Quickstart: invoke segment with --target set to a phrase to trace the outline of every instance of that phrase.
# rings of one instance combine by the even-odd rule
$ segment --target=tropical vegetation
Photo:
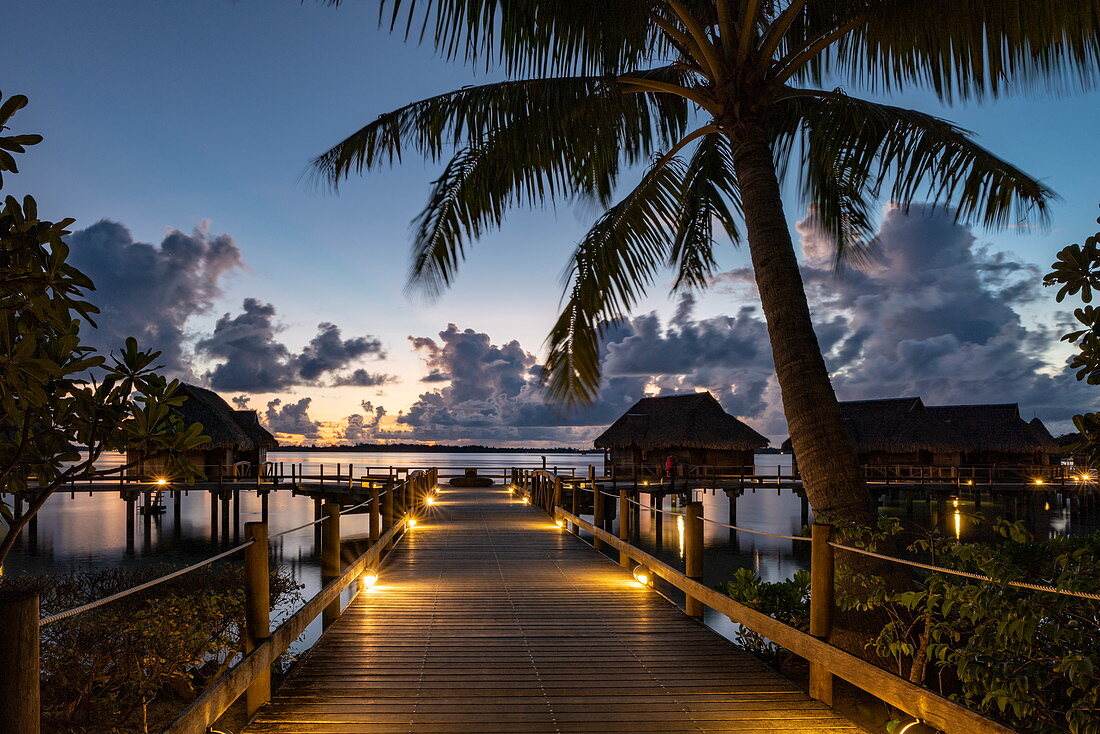
[[[1065,90],[1093,85],[1100,65],[1100,0],[979,0],[969,3],[923,0],[381,0],[380,19],[385,26],[432,45],[441,56],[506,78],[434,96],[381,115],[315,159],[315,174],[333,187],[351,175],[399,161],[411,153],[446,163],[413,227],[411,284],[433,294],[450,284],[474,240],[501,224],[510,207],[565,201],[593,202],[604,210],[573,252],[562,312],[549,336],[545,375],[550,398],[568,405],[592,401],[601,387],[601,332],[631,311],[666,266],[672,269],[674,292],[705,288],[716,271],[722,246],[747,241],[793,444],[811,503],[819,514],[841,523],[871,524],[875,512],[842,418],[812,324],[783,198],[810,205],[817,225],[832,237],[836,266],[859,262],[873,250],[874,203],[885,197],[903,207],[921,199],[952,207],[959,219],[990,227],[1044,220],[1053,194],[1047,187],[976,143],[972,134],[933,115],[860,96],[925,89],[942,101],[983,101],[1023,90]]]
[[[95,287],[89,278],[67,262],[69,250],[63,239],[74,220],[49,221],[40,218],[37,202],[28,195],[21,201],[7,195],[0,211],[0,366],[0,490],[26,504],[26,512],[16,512],[14,505],[0,500],[0,514],[7,528],[0,545],[0,568],[22,530],[56,490],[66,484],[126,471],[128,465],[108,470],[95,467],[103,452],[139,447],[149,455],[164,456],[174,476],[186,481],[195,472],[183,453],[208,441],[198,423],[187,426],[171,410],[185,398],[177,394],[178,382],[165,379],[157,371],[158,352],[140,350],[135,340],[129,338],[117,353],[105,355],[82,343],[81,329],[95,326],[94,317],[98,310],[83,297]],[[38,134],[5,135],[12,116],[28,103],[24,95],[0,96],[0,172],[18,173],[15,156],[43,140]]]

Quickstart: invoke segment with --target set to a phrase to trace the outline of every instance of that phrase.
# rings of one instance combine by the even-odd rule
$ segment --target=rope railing
[[[1053,586],[1003,580],[999,580],[985,575],[937,566],[920,562],[894,557],[829,541],[831,548],[847,551],[882,560],[918,568],[932,572],[943,573],[996,584],[1016,587],[1036,591],[1059,594],[1100,601],[1100,594],[1063,589]]]
[[[134,594],[186,574],[241,551],[253,544],[255,540],[250,540],[228,550],[187,567],[97,600],[40,619],[39,625],[43,626],[73,616]]]
[[[127,589],[67,610],[43,617],[38,623],[41,627],[52,623],[99,607],[145,590],[199,569],[243,550],[253,544],[253,539],[191,565]],[[269,535],[269,541],[300,530],[314,526],[325,521],[326,518],[322,516],[306,523]],[[374,501],[373,497],[354,506],[341,510],[339,514],[343,515],[369,504]],[[403,480],[388,491],[395,492],[406,484]],[[384,496],[385,491],[378,496]]]

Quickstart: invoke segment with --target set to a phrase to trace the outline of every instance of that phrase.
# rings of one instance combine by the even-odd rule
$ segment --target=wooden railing
[[[804,632],[738,602],[703,583],[703,504],[691,501],[685,508],[685,567],[682,571],[630,543],[629,490],[620,487],[617,496],[608,498],[618,502],[618,535],[604,529],[600,511],[606,503],[596,498],[605,494],[596,482],[573,483],[569,510],[562,504],[565,479],[543,470],[517,474],[514,488],[577,536],[581,530],[591,535],[597,547],[605,546],[618,551],[620,565],[626,569],[637,563],[686,595],[685,612],[701,618],[704,605],[810,662],[810,696],[832,706],[834,676],[843,679],[901,711],[950,734],[1012,734],[1013,730],[949,699],[872,664],[827,642],[832,620],[834,579],[833,547],[830,543],[831,527],[815,524],[812,539],[796,538],[811,543],[811,566],[810,633]],[[576,510],[579,491],[593,492],[594,523],[582,518]]]
[[[245,523],[246,540],[236,547],[181,570],[118,594],[40,619],[38,595],[14,591],[0,595],[0,614],[6,621],[6,632],[0,636],[0,731],[36,734],[40,731],[39,628],[144,590],[236,553],[244,552],[245,627],[241,631],[246,653],[229,671],[215,681],[164,731],[174,734],[202,734],[243,695],[249,718],[271,697],[271,666],[319,615],[326,627],[342,615],[340,595],[367,572],[377,573],[387,554],[413,524],[439,482],[436,469],[409,471],[401,482],[373,483],[368,489],[370,497],[358,506],[342,509],[339,504],[324,503],[320,519],[274,534],[271,539],[321,523],[321,590],[275,629],[270,630],[269,560],[268,529],[266,521]],[[369,513],[369,547],[346,567],[342,567],[340,516],[364,505]]]

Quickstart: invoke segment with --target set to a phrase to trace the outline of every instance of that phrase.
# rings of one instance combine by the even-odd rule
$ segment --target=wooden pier
[[[859,731],[854,726],[634,579],[629,572],[554,524],[547,515],[499,489],[444,489],[391,557],[376,587],[359,595],[310,652],[245,731],[254,734],[362,734],[405,732],[414,734],[596,732],[802,732]]]

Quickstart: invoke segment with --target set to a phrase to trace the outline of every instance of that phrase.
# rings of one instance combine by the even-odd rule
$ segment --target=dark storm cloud
[[[812,216],[797,224],[803,247],[803,275],[814,312],[815,326],[840,399],[863,399],[920,394],[928,404],[991,402],[1018,402],[1025,417],[1037,415],[1058,431],[1074,412],[1097,404],[1097,394],[1074,379],[1064,364],[1051,364],[1048,352],[1057,341],[1056,330],[1044,324],[1025,323],[1020,307],[1044,303],[1039,268],[979,244],[970,229],[954,222],[950,211],[915,204],[907,214],[896,208],[888,208],[878,232],[881,249],[869,265],[837,275],[830,267],[831,242],[815,226]],[[778,401],[759,414],[763,430],[773,435],[785,428]],[[751,287],[751,273],[742,269],[718,277],[736,293]]]
[[[908,214],[888,208],[879,231],[880,250],[876,259],[862,269],[836,274],[831,267],[830,246],[809,217],[798,225],[803,247],[803,270],[818,336],[841,400],[920,394],[928,403],[1019,402],[1025,418],[1038,415],[1058,431],[1073,412],[1096,408],[1097,392],[1077,382],[1063,364],[1051,364],[1049,351],[1057,342],[1056,328],[1025,321],[1020,308],[1045,302],[1037,267],[979,245],[969,229],[953,222],[951,212],[914,205]],[[547,406],[538,379],[540,368],[534,357],[514,341],[495,346],[488,334],[450,326],[437,338],[410,338],[430,369],[426,382],[444,385],[423,393],[397,420],[423,440],[548,441],[586,443],[643,394],[671,394],[699,389],[711,390],[729,412],[743,418],[766,435],[780,440],[786,431],[765,322],[756,305],[739,307],[732,315],[697,319],[694,298],[685,298],[667,324],[655,314],[640,315],[609,327],[602,344],[605,381],[596,405],[574,414],[562,414]],[[715,278],[719,289],[745,303],[757,303],[751,271],[738,269]]]
[[[102,350],[118,349],[129,335],[137,338],[140,347],[161,350],[160,362],[172,376],[190,377],[192,369],[185,345],[185,325],[190,317],[208,310],[221,293],[220,282],[225,275],[243,266],[241,252],[229,235],[215,235],[200,227],[189,235],[173,230],[157,246],[135,241],[127,228],[116,222],[103,220],[88,228],[76,232],[68,238],[71,249],[70,262],[90,276],[97,287],[88,297],[102,312],[96,319],[97,329],[85,329],[82,335],[88,343]]]
[[[241,410],[248,409],[250,404],[250,398],[247,396],[241,395],[243,396],[236,396],[232,398],[232,402],[236,408]]]
[[[320,431],[321,423],[311,419],[308,413],[312,398],[304,397],[295,402],[283,404],[282,400],[277,398],[270,401],[264,414],[264,422],[273,433],[300,435],[307,439],[317,439],[321,437]]]
[[[359,368],[344,376],[338,377],[332,381],[332,386],[377,387],[392,383],[398,381],[396,376],[380,373],[373,373],[361,368]]]
[[[281,328],[277,323],[275,307],[247,297],[243,303],[243,312],[234,316],[225,313],[217,322],[212,335],[196,343],[196,351],[218,362],[205,376],[214,390],[253,392],[273,392],[297,385],[319,385],[326,376],[331,376],[336,385],[377,385],[386,383],[388,375],[371,375],[361,368],[343,376],[336,373],[367,355],[381,360],[385,355],[380,342],[372,337],[357,337],[345,340],[337,326],[327,322],[319,325],[317,335],[298,353],[293,353],[276,337]]]

